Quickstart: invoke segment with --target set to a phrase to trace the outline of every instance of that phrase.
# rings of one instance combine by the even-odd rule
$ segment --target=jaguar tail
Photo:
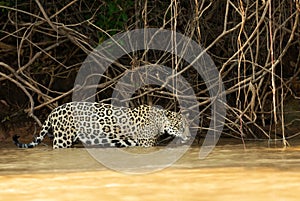
[[[15,145],[20,148],[33,148],[37,146],[37,145],[41,143],[41,139],[37,138],[31,142],[26,144],[27,143],[22,143],[18,140],[20,136],[16,135],[15,134],[12,138]]]
[[[35,137],[33,141],[29,143],[23,143],[19,141],[20,136],[18,135],[14,135],[12,138],[13,141],[15,145],[19,148],[33,148],[40,144],[43,140],[46,135],[48,135],[50,138],[51,136],[49,131],[51,130],[51,124],[52,122],[50,121],[51,117],[51,114],[50,114],[45,122],[42,126],[42,128],[39,134]]]

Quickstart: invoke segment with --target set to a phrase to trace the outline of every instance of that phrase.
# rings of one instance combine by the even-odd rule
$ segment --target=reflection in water
[[[0,149],[0,200],[105,200],[238,200],[298,200],[298,191],[300,184],[300,154],[298,145],[286,149],[278,148],[267,148],[266,143],[247,143],[245,151],[242,145],[220,145],[216,147],[209,157],[203,160],[198,160],[199,148],[193,147],[178,161],[169,168],[150,174],[132,175],[119,173],[108,169],[93,159],[86,150],[81,148],[54,150],[40,146],[35,149],[24,150],[11,148]],[[132,148],[127,151],[134,153],[155,151],[159,148],[146,149],[139,148]]]

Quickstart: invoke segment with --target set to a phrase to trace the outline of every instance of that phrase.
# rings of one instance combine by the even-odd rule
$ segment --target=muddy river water
[[[220,200],[224,201],[231,200],[300,200],[300,142],[291,142],[291,147],[283,149],[280,143],[271,145],[266,142],[246,142],[246,149],[242,143],[225,142],[220,144],[204,159],[199,159],[199,147],[195,146],[189,148],[180,159],[169,167],[159,171],[145,174],[133,174],[123,173],[107,168],[92,157],[86,149],[80,148],[54,150],[50,147],[40,146],[34,149],[17,149],[5,143],[0,149],[0,201],[27,200],[55,201],[60,200],[134,200]],[[145,152],[143,148],[132,148],[125,151],[137,154]],[[150,148],[150,151],[156,151],[163,148]],[[169,148],[171,153],[178,148]]]

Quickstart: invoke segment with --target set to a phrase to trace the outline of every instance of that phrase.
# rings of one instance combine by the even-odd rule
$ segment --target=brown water
[[[203,160],[198,159],[199,147],[190,147],[183,157],[170,167],[166,169],[152,173],[136,175],[120,173],[106,168],[98,162],[83,148],[53,150],[49,147],[40,146],[34,149],[23,150],[14,148],[9,145],[3,145],[0,149],[0,200],[41,200],[46,201],[55,200],[220,200],[224,201],[229,200],[300,200],[300,144],[291,142],[292,146],[286,149],[282,149],[279,142],[277,149],[273,144],[271,149],[266,142],[246,142],[246,150],[242,144],[225,143],[217,146],[209,156]],[[148,150],[137,148],[128,150],[137,154]],[[153,148],[153,151],[161,148]],[[169,148],[176,151],[177,148]]]

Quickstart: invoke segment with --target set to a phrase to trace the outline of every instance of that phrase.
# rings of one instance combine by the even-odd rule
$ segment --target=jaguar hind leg
[[[73,146],[73,140],[72,136],[66,134],[62,134],[62,132],[54,132],[53,135],[54,136],[53,143],[53,149],[62,148],[69,148]]]

